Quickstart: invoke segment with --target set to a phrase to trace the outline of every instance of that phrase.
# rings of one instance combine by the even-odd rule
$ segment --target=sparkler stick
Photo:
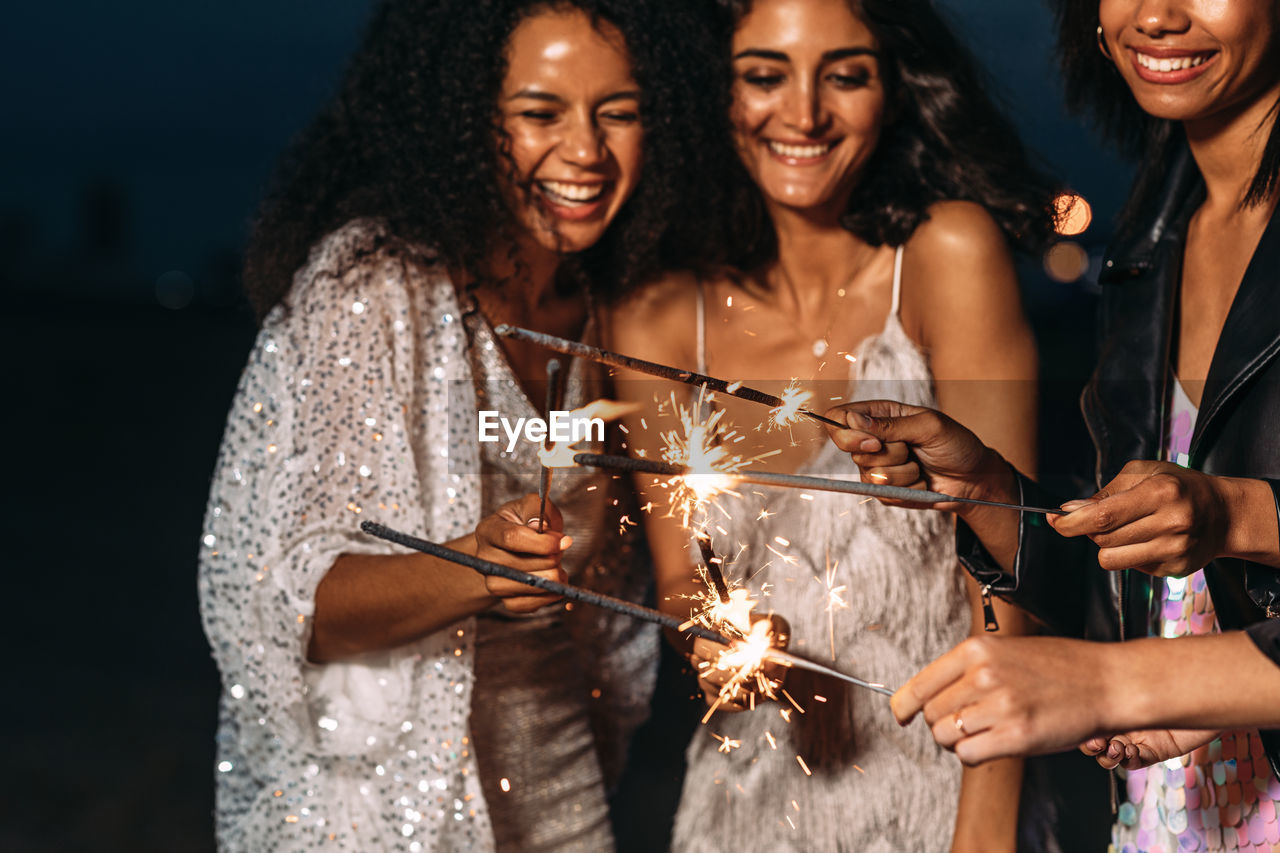
[[[541,589],[573,601],[599,607],[674,630],[730,646],[732,640],[720,633],[698,625],[687,626],[675,617],[647,607],[582,588],[565,584],[495,563],[395,530],[374,522],[366,521],[359,526],[365,533],[472,569],[484,575],[500,577]]]
[[[878,498],[925,503],[957,502],[998,507],[1045,514],[1065,514],[1064,509],[1046,508],[951,496],[938,492],[881,484],[867,483],[809,476],[744,470],[730,473],[717,474],[740,482],[782,487],[798,488],[854,494]],[[681,476],[698,473],[678,465],[651,460],[604,454],[578,453],[573,460],[580,465],[633,473],[637,472],[671,476]]]
[[[888,696],[893,696],[893,691],[882,684],[872,683],[847,674],[783,650],[771,648],[765,654],[766,658],[784,665],[807,670],[822,674]]]
[[[710,390],[776,408],[786,405],[784,398],[721,379],[621,354],[562,338],[502,323],[494,329],[495,334],[536,344],[567,355],[582,357],[611,366],[625,368],[694,386],[705,386]],[[796,413],[821,423],[843,429],[847,425],[805,409],[799,409]]]
[[[705,568],[715,590],[718,599],[723,603],[729,601],[729,591],[721,567],[721,562],[716,555],[712,546],[710,535],[704,531],[695,533],[694,537],[698,543]]]
[[[484,575],[501,577],[544,590],[570,600],[594,606],[731,647],[734,641],[719,632],[697,625],[687,625],[675,617],[641,605],[578,587],[554,581],[482,559],[387,527],[376,522],[364,521],[360,526],[364,532],[375,537],[470,568]],[[771,648],[765,655],[783,664],[824,673],[856,685],[891,695],[885,687],[860,680],[799,656]]]
[[[556,409],[560,402],[562,382],[561,365],[560,360],[552,358],[548,362],[546,368],[547,381],[546,404],[544,412],[544,420],[550,422],[552,412]],[[547,523],[546,514],[546,504],[552,478],[552,468],[544,462],[542,465],[539,489],[539,533],[546,532]],[[543,440],[543,451],[549,451],[551,443],[550,430]]]

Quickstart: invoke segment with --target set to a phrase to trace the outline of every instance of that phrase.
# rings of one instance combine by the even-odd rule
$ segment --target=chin
[[[821,189],[788,187],[770,189],[762,187],[763,193],[775,203],[792,209],[801,210],[824,207],[830,204],[834,194]]]
[[[536,238],[536,242],[545,249],[552,252],[568,255],[586,251],[596,244],[604,235],[606,229],[593,229],[588,233],[582,233],[574,229],[562,229],[559,233],[539,232]]]

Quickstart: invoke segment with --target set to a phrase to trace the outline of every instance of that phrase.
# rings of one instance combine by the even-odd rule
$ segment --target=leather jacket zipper
[[[999,628],[993,604],[991,591],[992,583],[987,583],[981,589],[981,597],[984,619],[984,630],[987,632],[997,632]]]

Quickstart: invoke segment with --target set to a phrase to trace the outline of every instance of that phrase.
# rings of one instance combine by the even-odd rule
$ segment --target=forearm
[[[957,518],[965,523],[980,541],[994,560],[1007,572],[1012,572],[1017,555],[1019,535],[1019,515],[1017,511],[996,507],[966,504],[957,511]],[[1013,504],[1020,503],[1021,496],[1013,468],[993,451],[981,475],[975,475],[973,492],[970,496],[983,500]]]
[[[1024,760],[1015,758],[992,761],[978,766],[964,767],[954,835],[951,849],[952,853],[996,853],[1015,850],[1017,839],[1017,821]]]
[[[1016,849],[1017,818],[1024,760],[1011,757],[964,769],[955,829],[951,851],[955,853],[983,853],[987,851],[1012,851]],[[1002,636],[1026,635],[1032,624],[1024,612],[1007,603],[996,599],[992,604],[1000,627],[997,633]],[[970,578],[967,588],[970,599],[972,619],[970,636],[986,635],[980,593]]]
[[[1152,638],[1099,647],[1100,670],[1098,704],[1104,727],[1108,733],[1160,727],[1187,728],[1280,727],[1280,666],[1264,654],[1244,632],[1231,632],[1221,635],[1172,639]],[[1177,659],[1180,678],[1172,681],[1168,678],[1169,663]]]
[[[498,599],[488,593],[483,576],[465,567],[423,554],[387,555],[346,554],[339,557],[317,587],[311,639],[307,659],[317,663],[329,662],[376,650],[396,647],[413,641],[493,606]],[[477,549],[474,534],[445,543],[448,547],[474,555]]]

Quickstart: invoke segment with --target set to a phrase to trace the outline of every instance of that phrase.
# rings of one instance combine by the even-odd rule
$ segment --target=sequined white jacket
[[[265,321],[236,393],[215,471],[200,556],[199,589],[202,620],[223,680],[217,763],[217,838],[224,851],[309,850],[492,850],[492,834],[466,729],[473,679],[470,619],[405,646],[322,667],[305,661],[316,586],[340,553],[391,553],[395,547],[359,534],[358,523],[370,517],[442,542],[473,530],[479,515],[478,458],[473,433],[475,404],[456,292],[441,272],[368,222],[354,222],[321,241],[295,279],[290,296]]]

